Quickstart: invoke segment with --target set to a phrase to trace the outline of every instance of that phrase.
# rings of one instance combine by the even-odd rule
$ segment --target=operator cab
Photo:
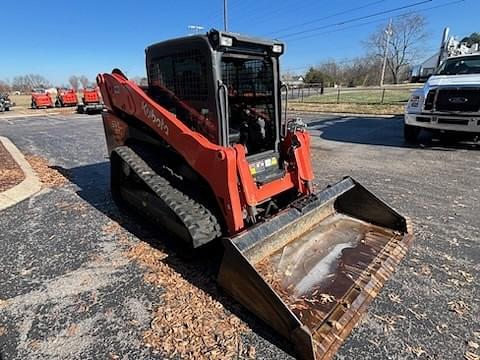
[[[278,146],[280,139],[280,87],[278,58],[283,53],[284,45],[278,42],[244,37],[236,34],[211,30],[205,35],[199,35],[170,40],[150,46],[146,50],[146,57],[150,96],[167,109],[193,130],[200,132],[212,142],[222,146],[244,145],[250,162],[263,158],[269,158],[268,164],[278,164]]]
[[[33,88],[31,92],[35,94],[43,94],[47,93],[47,90],[44,88]]]
[[[273,149],[275,145],[275,113],[274,84],[272,64],[269,58],[256,58],[237,56],[233,54],[223,54],[221,61],[221,73],[225,91],[228,97],[229,143],[240,143],[245,146],[249,154],[253,154]]]

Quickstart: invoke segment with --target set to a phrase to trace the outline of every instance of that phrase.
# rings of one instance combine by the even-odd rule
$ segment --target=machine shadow
[[[109,161],[67,169],[59,166],[51,166],[58,171],[72,183],[78,187],[77,194],[84,200],[139,239],[168,255],[165,259],[161,260],[177,272],[192,285],[207,293],[222,304],[229,311],[246,323],[250,328],[255,333],[284,351],[292,355],[294,350],[281,338],[277,335],[264,323],[226,294],[216,285],[216,279],[223,254],[222,244],[218,241],[211,243],[197,251],[192,258],[185,259],[178,255],[178,247],[172,238],[162,233],[160,229],[140,216],[127,212],[120,211],[115,204],[110,194],[110,166]]]
[[[315,120],[308,122],[308,127],[313,137],[318,136],[323,139],[328,140],[358,144],[385,146],[393,147],[426,149],[438,151],[473,150],[480,150],[480,143],[452,138],[438,138],[427,131],[421,131],[417,144],[408,144],[404,141],[403,134],[403,118],[399,116],[388,118],[362,118],[346,116],[327,119]]]

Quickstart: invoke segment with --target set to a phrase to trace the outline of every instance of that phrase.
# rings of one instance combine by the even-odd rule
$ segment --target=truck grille
[[[456,119],[444,118],[440,118],[436,121],[440,124],[444,124],[461,125],[467,125],[469,124],[469,120],[467,119]]]
[[[427,110],[432,110],[435,98],[436,91],[434,90],[430,90],[426,97],[424,109]]]
[[[428,94],[425,103],[425,110],[447,111],[478,112],[480,109],[480,88],[472,88],[470,89],[447,89],[431,90]]]

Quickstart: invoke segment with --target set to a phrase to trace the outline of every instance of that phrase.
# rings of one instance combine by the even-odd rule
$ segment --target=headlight
[[[283,51],[283,46],[280,44],[274,44],[272,48],[272,51],[275,53],[282,53]]]
[[[220,45],[222,46],[231,47],[233,44],[233,38],[225,36],[222,36],[220,39]]]
[[[421,96],[416,95],[412,95],[410,98],[409,102],[409,106],[412,107],[417,108],[419,107],[420,97]]]

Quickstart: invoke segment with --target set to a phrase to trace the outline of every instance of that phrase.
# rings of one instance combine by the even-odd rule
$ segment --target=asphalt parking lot
[[[127,238],[121,242],[107,230],[109,225],[121,217],[110,198],[108,181],[109,169],[101,117],[73,115],[24,118],[0,120],[0,135],[9,137],[23,152],[44,157],[69,179],[63,186],[45,189],[33,197],[0,213],[0,359],[37,359],[93,358],[136,359],[164,358],[161,353],[155,353],[143,344],[142,335],[150,326],[152,312],[163,289],[143,282],[144,268],[123,255],[129,246],[156,235],[132,225],[123,226]],[[312,153],[318,186],[322,188],[348,175],[353,177],[402,213],[413,219],[416,240],[407,257],[370,307],[367,314],[337,354],[336,359],[462,359],[467,351],[480,353],[466,342],[480,343],[480,288],[477,281],[480,270],[480,146],[473,144],[442,144],[423,134],[419,146],[410,147],[403,143],[401,118],[363,118],[307,115],[312,137]],[[257,359],[283,359],[290,358],[282,349],[282,344],[251,316],[241,311],[234,313],[248,323],[249,330],[241,337],[245,344],[255,346]],[[210,284],[192,284],[201,288]],[[214,282],[213,274],[206,281]]]

